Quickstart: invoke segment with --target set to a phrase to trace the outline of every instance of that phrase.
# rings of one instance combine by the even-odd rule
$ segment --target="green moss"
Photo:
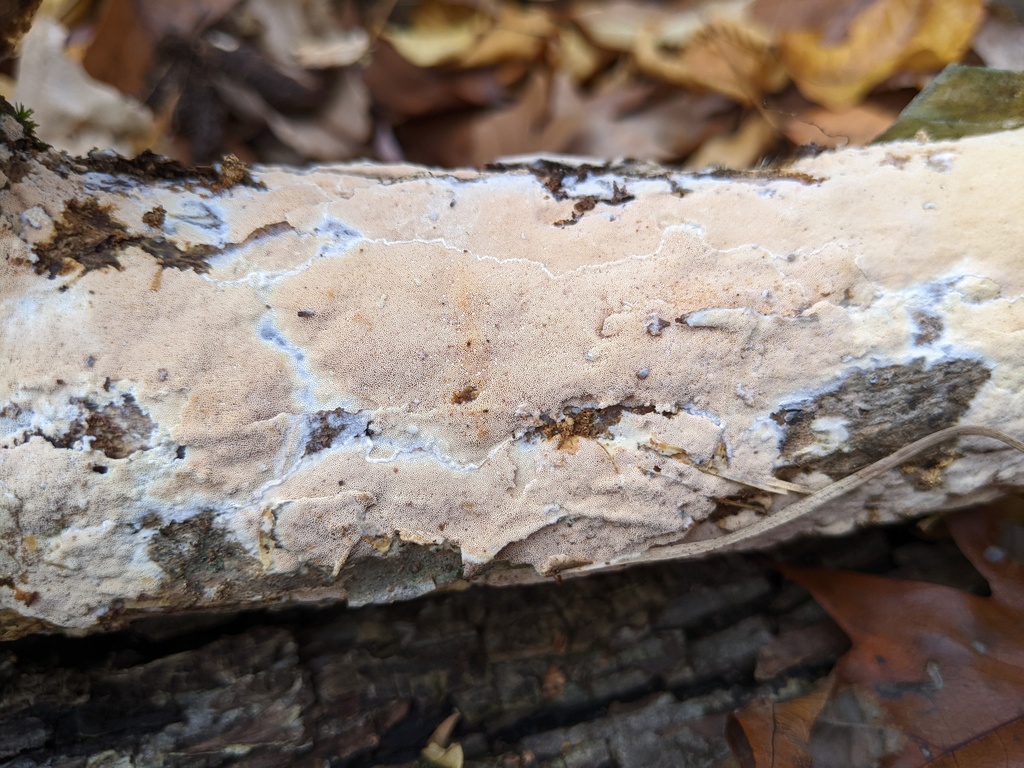
[[[14,103],[14,116],[24,128],[27,137],[31,139],[36,139],[36,131],[38,124],[33,120],[34,110],[19,103]]]
[[[929,140],[947,140],[991,133],[1024,127],[1024,73],[969,66],[951,65],[943,70],[903,111],[894,124],[873,142],[881,143],[925,137]]]

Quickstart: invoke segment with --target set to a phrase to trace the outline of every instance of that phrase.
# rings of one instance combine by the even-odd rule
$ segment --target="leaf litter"
[[[914,768],[918,766],[1004,766],[1024,764],[1024,550],[1024,499],[1011,496],[1001,502],[948,516],[944,521],[957,546],[987,581],[992,594],[981,596],[943,585],[841,571],[783,566],[781,572],[807,589],[851,640],[852,648],[839,660],[829,678],[812,693],[791,701],[756,700],[735,715],[729,731],[730,743],[743,766],[821,766]]]
[[[885,131],[906,104],[948,64],[982,62],[1005,67],[1018,62],[1023,25],[996,0],[633,0],[202,0],[44,0],[9,78],[0,77],[0,94],[36,110],[42,140],[77,153],[95,146],[133,154],[149,149],[190,163],[204,163],[230,152],[248,162],[310,163],[363,159],[454,166],[481,165],[524,152],[563,153],[742,169],[795,156],[800,148],[862,145]]]

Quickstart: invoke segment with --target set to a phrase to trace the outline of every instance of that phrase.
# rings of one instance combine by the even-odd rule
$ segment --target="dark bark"
[[[0,646],[0,757],[10,766],[358,766],[412,764],[434,728],[457,708],[463,715],[454,737],[464,746],[467,766],[705,766],[730,764],[722,734],[727,713],[758,692],[801,692],[827,672],[847,641],[803,591],[779,577],[764,558],[736,556],[699,563],[667,564],[537,586],[499,589],[478,588],[397,604],[352,610],[307,608],[216,617],[163,617],[139,624],[132,631],[79,639],[36,636]],[[905,526],[840,539],[792,545],[780,553],[785,560],[856,568],[977,588],[981,579],[949,543],[923,543]]]

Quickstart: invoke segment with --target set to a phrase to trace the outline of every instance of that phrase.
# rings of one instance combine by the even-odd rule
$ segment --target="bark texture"
[[[456,709],[463,713],[452,739],[462,747],[466,768],[703,768],[732,766],[724,740],[726,714],[756,693],[792,697],[810,688],[848,646],[845,637],[803,591],[748,556],[649,567],[552,584],[500,589],[479,588],[392,605],[350,610],[295,609],[223,619],[188,616],[138,623],[132,631],[80,639],[34,637],[0,646],[0,763],[14,767],[144,766],[413,766],[434,728]],[[786,560],[868,570],[970,588],[982,586],[981,579],[950,543],[926,543],[898,528],[791,547],[781,553]]]
[[[7,638],[42,628],[110,629],[143,612],[334,600],[356,605],[410,597],[467,581],[524,582],[577,565],[623,563],[665,544],[739,530],[791,502],[794,488],[817,488],[938,429],[968,422],[1024,434],[1024,283],[1017,246],[1024,238],[1016,191],[1004,181],[1024,170],[1024,133],[1011,133],[940,144],[898,144],[819,156],[789,169],[762,173],[686,175],[658,167],[535,160],[479,172],[367,166],[248,169],[234,161],[195,171],[147,155],[132,162],[101,153],[74,159],[39,148],[12,115],[1,117],[0,163],[0,609]],[[1022,459],[973,438],[945,448],[752,545],[815,530],[829,532],[978,501],[1021,479]]]

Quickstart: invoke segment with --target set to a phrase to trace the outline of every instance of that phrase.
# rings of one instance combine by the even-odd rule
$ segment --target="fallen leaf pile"
[[[44,0],[10,77],[0,83],[0,95],[34,108],[42,139],[73,152],[109,147],[130,155],[149,148],[188,162],[206,162],[228,151],[250,161],[302,163],[368,158],[449,166],[486,164],[499,157],[541,151],[744,168],[811,143],[822,147],[865,143],[884,131],[913,96],[949,62],[985,63],[1006,68],[1024,67],[1024,28],[1014,16],[1011,0],[652,0],[214,0]]]
[[[947,521],[956,544],[989,583],[991,596],[979,596],[941,585],[821,569],[784,568],[785,573],[809,590],[853,642],[851,650],[840,660],[825,684],[805,697],[781,703],[761,698],[736,715],[729,739],[743,766],[842,766],[846,768],[940,766],[1024,766],[1024,506],[1019,500],[956,514]]]

